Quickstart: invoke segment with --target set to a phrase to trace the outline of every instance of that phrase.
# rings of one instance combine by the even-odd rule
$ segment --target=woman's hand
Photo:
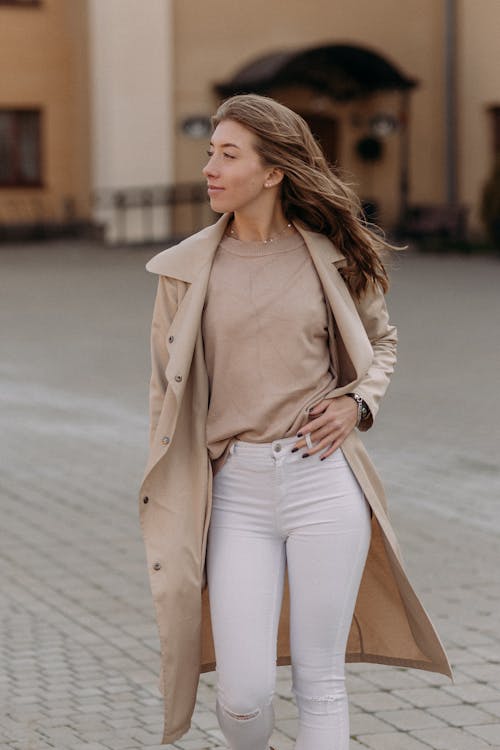
[[[306,446],[306,456],[315,453],[328,446],[328,449],[321,455],[321,460],[332,454],[343,442],[356,425],[358,410],[356,401],[348,396],[340,396],[335,398],[322,400],[308,413],[314,418],[301,427],[297,436],[309,434],[314,448],[308,449],[305,438],[300,439],[294,446],[293,451]]]

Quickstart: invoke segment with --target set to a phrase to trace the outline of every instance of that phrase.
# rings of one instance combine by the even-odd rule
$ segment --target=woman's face
[[[277,180],[273,176],[274,170],[270,167],[264,167],[254,147],[254,134],[241,124],[231,120],[224,120],[218,124],[213,133],[208,151],[209,160],[202,171],[207,180],[211,208],[219,213],[258,208],[263,202],[268,200],[269,189],[263,186],[267,183],[276,184]]]

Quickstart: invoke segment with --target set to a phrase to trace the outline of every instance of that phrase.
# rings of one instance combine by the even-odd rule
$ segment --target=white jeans
[[[290,632],[293,692],[298,707],[299,725],[295,750],[349,750],[349,715],[345,681],[345,651],[357,594],[369,548],[371,533],[371,509],[340,448],[321,462],[322,451],[303,458],[306,448],[290,453],[298,438],[293,436],[266,443],[236,442],[222,469],[214,476],[212,515],[208,534],[206,568],[216,660],[217,690],[216,711],[220,727],[232,750],[266,750],[274,727],[273,697],[275,689],[278,623],[282,599],[286,559],[290,593]]]

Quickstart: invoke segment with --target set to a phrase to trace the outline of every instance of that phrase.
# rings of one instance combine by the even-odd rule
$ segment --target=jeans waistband
[[[230,449],[230,453],[236,452],[242,454],[261,455],[265,456],[270,455],[281,455],[285,453],[289,453],[293,447],[300,439],[295,435],[291,435],[293,436],[280,438],[270,442],[260,443],[253,443],[236,439],[233,443]]]

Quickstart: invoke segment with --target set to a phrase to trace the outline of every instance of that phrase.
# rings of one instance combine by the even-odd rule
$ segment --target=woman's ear
[[[274,187],[278,185],[282,182],[284,176],[284,172],[281,168],[274,167],[270,169],[266,178],[265,184],[270,187]]]

